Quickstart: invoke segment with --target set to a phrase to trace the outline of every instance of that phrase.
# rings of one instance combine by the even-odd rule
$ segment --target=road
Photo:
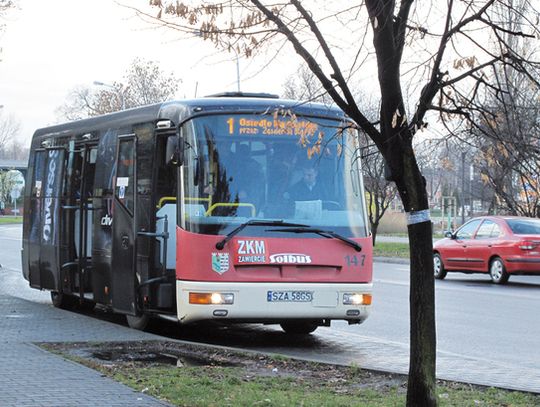
[[[540,290],[540,276],[512,276],[507,286],[495,286],[486,275],[450,274],[444,281],[436,281],[438,360],[437,374],[441,378],[540,392],[540,352],[535,351],[540,336],[540,316],[537,309]],[[356,365],[368,368],[406,373],[408,364],[409,321],[408,308],[409,265],[382,263],[374,264],[374,300],[372,316],[363,324],[350,326],[339,321],[328,328],[319,328],[313,336],[292,341],[277,328],[256,325],[224,326],[209,325],[192,329],[170,325],[157,333],[175,338],[286,354],[316,360]],[[49,302],[47,293],[30,289],[20,273],[20,226],[0,226],[0,258],[1,270],[0,289],[35,302]]]

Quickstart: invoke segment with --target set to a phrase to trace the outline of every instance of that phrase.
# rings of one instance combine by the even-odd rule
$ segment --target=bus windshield
[[[185,146],[185,157],[182,169],[182,195],[179,200],[183,206],[180,226],[191,232],[206,234],[226,234],[240,225],[251,220],[279,220],[333,231],[349,237],[366,237],[368,232],[366,222],[357,133],[348,122],[322,118],[247,114],[221,114],[197,117],[186,122],[181,128]],[[271,229],[260,228],[259,234],[271,234]]]

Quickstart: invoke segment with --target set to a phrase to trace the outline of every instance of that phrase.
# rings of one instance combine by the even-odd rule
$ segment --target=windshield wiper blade
[[[303,227],[296,228],[278,229],[274,229],[271,231],[278,232],[305,233],[312,233],[320,235],[327,238],[334,238],[339,240],[349,245],[359,252],[363,249],[358,243],[339,234],[333,231],[329,230],[324,230],[307,226],[308,227]]]
[[[249,226],[279,226],[297,228],[306,228],[310,226],[301,224],[285,222],[282,220],[260,220],[252,219],[240,225],[227,234],[223,239],[216,244],[215,249],[222,250],[225,244],[246,227]],[[287,230],[286,228],[282,230]]]

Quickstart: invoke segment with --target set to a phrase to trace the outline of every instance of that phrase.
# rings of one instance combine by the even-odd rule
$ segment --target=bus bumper
[[[307,319],[316,320],[346,320],[352,323],[361,323],[370,315],[371,303],[372,283],[237,283],[195,282],[177,280],[177,306],[178,318],[181,323],[187,323],[205,320],[228,320],[242,322],[278,323],[289,320]],[[221,297],[224,303],[210,303],[214,301],[218,302]]]

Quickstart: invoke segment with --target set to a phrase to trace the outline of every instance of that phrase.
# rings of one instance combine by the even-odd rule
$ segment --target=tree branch
[[[273,22],[281,33],[286,36],[293,46],[298,55],[302,57],[314,74],[318,78],[325,89],[332,98],[341,109],[350,116],[359,117],[360,119],[358,125],[371,136],[376,138],[380,135],[378,131],[358,110],[354,111],[352,108],[356,106],[354,99],[352,104],[347,102],[336,90],[332,82],[324,73],[314,57],[301,43],[296,35],[284,24],[282,20],[258,0],[250,0],[269,20]]]
[[[397,16],[394,28],[394,34],[396,46],[396,52],[400,61],[401,59],[405,42],[405,38],[408,26],[407,26],[410,10],[414,0],[403,0],[401,3],[400,9]]]

